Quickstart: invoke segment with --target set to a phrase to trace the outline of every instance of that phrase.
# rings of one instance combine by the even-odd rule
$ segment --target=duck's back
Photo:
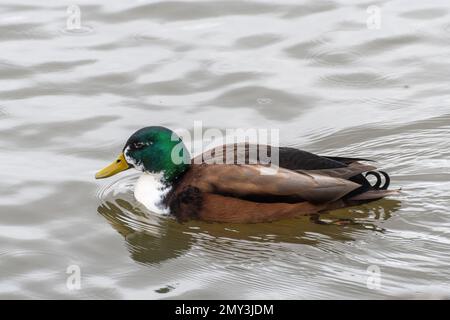
[[[306,170],[327,169],[347,167],[347,163],[339,161],[340,159],[353,160],[363,160],[361,159],[330,157],[324,157],[305,151],[290,147],[274,147],[269,145],[242,143],[234,143],[215,147],[204,152],[193,159],[192,163],[198,164],[203,163],[211,164],[215,163],[226,164],[266,164],[270,162],[284,168],[292,170]]]

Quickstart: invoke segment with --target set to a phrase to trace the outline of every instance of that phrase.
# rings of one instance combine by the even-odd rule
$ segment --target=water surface
[[[0,39],[2,46],[0,61],[0,298],[120,299],[124,298],[153,299],[182,298],[294,299],[426,297],[448,297],[450,281],[450,217],[448,209],[450,202],[450,7],[447,1],[223,1],[76,1],[81,10],[81,29],[66,29],[68,1],[47,4],[21,0],[4,2],[0,7]],[[205,128],[280,128],[280,143],[319,153],[373,158],[392,175],[392,186],[404,190],[400,196],[323,215],[265,224],[235,225],[194,222],[180,224],[170,218],[146,211],[133,199],[132,190],[138,175],[132,172],[104,181],[94,181],[94,172],[115,158],[129,134],[144,126],[157,125],[191,130],[195,121],[202,121]],[[81,290],[68,290],[66,269],[73,264],[81,268]],[[367,28],[368,6],[377,5],[381,10],[381,28]],[[380,286],[371,286],[369,277],[374,265],[380,272]]]

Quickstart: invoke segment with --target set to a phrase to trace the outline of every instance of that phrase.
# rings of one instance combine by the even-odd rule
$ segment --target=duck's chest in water
[[[169,213],[169,209],[162,203],[165,195],[169,192],[171,188],[164,185],[161,181],[161,176],[149,174],[144,173],[138,180],[136,183],[134,193],[136,200],[142,204],[148,209],[153,212],[163,214]]]

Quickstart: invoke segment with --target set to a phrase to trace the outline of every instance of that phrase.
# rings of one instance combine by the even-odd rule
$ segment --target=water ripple
[[[67,30],[67,7],[60,4],[40,4],[25,0],[18,4],[8,0],[2,4],[1,28],[2,56],[0,62],[0,164],[3,170],[0,188],[1,271],[0,298],[75,299],[152,299],[171,298],[294,299],[430,297],[447,291],[450,237],[448,233],[450,196],[449,94],[448,89],[450,63],[447,46],[450,28],[447,5],[387,1],[383,3],[381,29],[367,28],[367,3],[346,3],[339,1],[159,1],[127,3],[120,1],[97,5],[81,4],[81,29]],[[94,181],[94,171],[119,153],[127,136],[141,126],[156,125],[190,129],[200,119],[209,128],[259,127],[280,129],[280,143],[323,154],[368,157],[392,175],[392,186],[403,190],[397,197],[315,216],[269,223],[246,225],[205,223],[198,220],[180,224],[173,217],[150,212],[134,200],[133,191],[137,175],[129,171],[108,181]],[[71,291],[66,287],[68,265],[79,265],[82,273],[82,290]],[[379,290],[367,289],[367,267],[379,266],[382,279]]]

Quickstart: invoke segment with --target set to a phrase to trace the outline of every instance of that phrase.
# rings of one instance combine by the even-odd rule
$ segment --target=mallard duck
[[[389,195],[396,194],[399,190],[387,190],[390,180],[389,175],[382,171],[374,171],[376,166],[360,163],[369,159],[341,157],[321,156],[294,148],[266,146],[268,156],[278,151],[278,167],[268,174],[270,163],[263,163],[256,155],[256,161],[249,162],[254,152],[250,152],[251,148],[261,149],[262,145],[242,144],[224,145],[204,153],[192,159],[181,138],[169,129],[157,125],[140,129],[129,138],[117,159],[111,164],[97,173],[96,179],[106,178],[131,168],[144,172],[135,185],[135,198],[150,210],[155,212],[172,214],[181,221],[196,219],[214,222],[241,223],[266,222],[312,214],[329,210],[366,203]],[[245,164],[239,164],[236,155],[240,152],[245,155]],[[368,175],[373,175],[377,181],[372,185],[367,178]],[[231,165],[226,163],[231,151],[233,155]]]

